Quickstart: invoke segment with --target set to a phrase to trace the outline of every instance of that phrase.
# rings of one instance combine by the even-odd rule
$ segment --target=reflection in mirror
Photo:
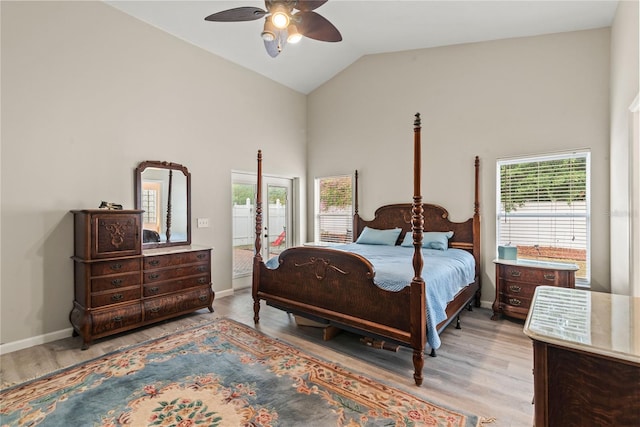
[[[177,245],[187,245],[191,243],[190,228],[190,174],[186,167],[175,163],[154,161],[141,162],[136,170],[136,208],[144,210],[143,217],[143,246],[148,247],[153,247]]]

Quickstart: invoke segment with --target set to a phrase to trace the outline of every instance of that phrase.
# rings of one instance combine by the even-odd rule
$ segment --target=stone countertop
[[[530,310],[524,326],[524,334],[535,340],[590,353],[640,364],[640,298],[575,289],[546,286],[538,286],[535,292]]]

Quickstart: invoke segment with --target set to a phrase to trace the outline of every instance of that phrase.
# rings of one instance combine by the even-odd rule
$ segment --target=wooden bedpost
[[[479,169],[480,163],[479,156],[475,156],[475,195],[474,204],[473,227],[473,243],[474,241],[473,254],[475,259],[476,269],[476,282],[478,285],[478,290],[476,291],[475,306],[480,308],[481,291],[482,285],[481,287],[480,256],[481,247],[480,236],[480,209],[479,186]]]
[[[356,241],[360,231],[359,228],[359,223],[360,219],[359,217],[359,213],[358,198],[359,200],[358,191],[358,172],[359,171],[355,170],[354,177],[355,177],[354,198],[354,212],[352,228],[352,241],[354,242]]]
[[[262,224],[262,154],[261,150],[258,150],[257,159],[257,182],[255,206],[256,211],[255,232],[255,243],[253,265],[252,290],[252,294],[254,302],[253,306],[254,314],[254,322],[258,324],[259,320],[260,300],[258,294],[258,287],[260,280],[260,267],[262,262],[261,247],[263,225]]]
[[[420,114],[416,112],[414,124],[414,192],[412,210],[412,226],[414,251],[413,260],[414,276],[411,284],[410,313],[411,345],[413,349],[414,378],[416,385],[420,386],[423,382],[424,350],[426,343],[426,295],[425,284],[422,275],[423,262],[422,251],[423,231],[424,223],[423,208],[420,184],[421,180],[421,123]]]

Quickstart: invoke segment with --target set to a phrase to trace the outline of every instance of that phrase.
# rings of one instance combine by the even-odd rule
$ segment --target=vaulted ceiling
[[[265,7],[264,1],[251,0],[218,1],[124,1],[113,0],[106,3],[177,37],[258,73],[302,93],[309,93],[365,55],[509,38],[606,27],[611,25],[618,2],[610,0],[604,1],[550,1],[544,0],[524,1],[438,1],[330,0],[315,11],[337,26],[344,40],[337,43],[322,42],[306,38],[296,45],[288,44],[276,58],[270,57],[265,50],[261,35],[264,19],[242,22],[208,22],[203,19],[212,13],[240,6]]]

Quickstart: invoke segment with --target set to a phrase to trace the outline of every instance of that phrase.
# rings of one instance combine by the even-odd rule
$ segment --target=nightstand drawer
[[[514,266],[503,266],[501,275],[504,280],[511,281],[515,280],[524,282],[533,283],[540,285],[553,285],[559,283],[559,282],[563,276],[558,271],[552,270]]]
[[[532,298],[533,295],[537,286],[532,284],[505,279],[503,283],[502,289],[502,293],[507,296],[511,296],[519,298]]]
[[[531,298],[522,297],[518,296],[507,295],[503,295],[503,299],[502,300],[503,304],[513,307],[528,309],[531,303]]]

